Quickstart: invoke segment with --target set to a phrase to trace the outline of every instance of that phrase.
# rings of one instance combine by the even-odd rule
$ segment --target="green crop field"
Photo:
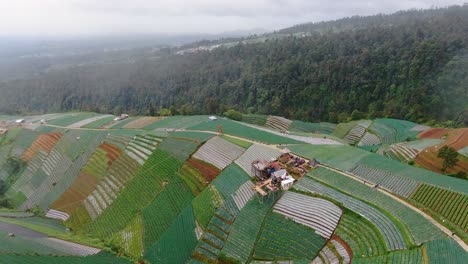
[[[89,256],[82,257],[78,256],[49,256],[27,255],[8,254],[4,254],[0,255],[0,264],[22,263],[23,264],[79,264],[93,264],[97,263],[104,264],[128,264],[132,263],[131,261],[121,258],[115,256],[105,252],[101,252],[97,254]]]
[[[192,140],[196,142],[201,143],[207,141],[216,135],[210,133],[191,131],[177,131],[175,132],[171,132],[167,135],[174,138],[180,138]]]
[[[71,113],[56,119],[49,120],[48,123],[49,125],[62,126],[68,126],[75,123],[97,115],[98,114],[92,113]]]
[[[310,123],[297,120],[294,120],[291,124],[289,128],[290,131],[295,132],[301,132],[319,134],[332,134],[335,129],[336,129],[336,125],[331,123]]]
[[[216,188],[223,196],[226,199],[232,195],[238,190],[241,185],[250,180],[250,177],[246,174],[244,170],[240,168],[237,164],[234,163],[224,169],[223,171],[212,183]]]
[[[190,164],[186,163],[181,168],[177,173],[177,174],[186,184],[194,195],[198,195],[208,184],[203,174],[192,166]]]
[[[416,131],[411,131],[411,128],[415,127],[418,124],[408,121],[404,120],[392,119],[376,119],[374,122],[378,124],[385,125],[395,130],[396,132],[395,137],[395,142],[402,142],[407,140],[408,139],[416,139],[416,135],[420,132]]]
[[[242,118],[242,122],[243,122],[256,125],[263,126],[266,124],[268,116],[266,115],[259,115],[249,114],[247,115],[243,115]]]
[[[431,184],[463,193],[468,193],[468,182],[454,177],[449,177],[426,170],[407,165],[370,152],[349,146],[335,145],[315,145],[303,144],[288,147],[292,152],[309,159],[316,159],[320,162],[333,167],[340,169],[344,171],[348,171],[355,167],[355,165],[359,163],[363,164],[392,173],[399,176],[412,178],[414,180]]]
[[[210,185],[202,191],[193,201],[192,204],[195,217],[198,222],[202,227],[206,227],[213,216],[217,207],[221,206],[223,202],[223,199],[216,187],[212,185]]]
[[[210,121],[199,124],[194,126],[188,127],[189,130],[199,130],[206,131],[221,132],[218,130],[222,129],[223,133],[235,136],[246,138],[252,140],[269,144],[298,144],[302,142],[291,139],[273,134],[250,127],[234,121],[221,119],[216,121]]]
[[[144,242],[145,248],[151,245],[159,239],[167,228],[169,228],[177,216],[181,213],[183,209],[190,205],[193,198],[194,197],[186,184],[178,177],[173,177],[169,184],[164,189],[156,198],[152,203],[143,210],[144,231]]]
[[[188,206],[181,212],[172,224],[153,245],[150,245],[145,254],[145,258],[147,259],[152,263],[184,263],[189,259],[196,244],[197,240],[195,233],[195,221],[193,212],[191,206]]]
[[[166,152],[173,157],[181,161],[183,161],[187,160],[189,156],[193,153],[198,146],[198,143],[192,141],[180,139],[172,138],[165,138],[159,145],[159,149],[160,149]]]
[[[254,248],[253,258],[260,260],[282,260],[305,259],[312,261],[318,254],[321,249],[325,244],[326,240],[320,236],[312,229],[288,219],[279,214],[271,212],[266,218],[259,237]]]
[[[230,234],[222,251],[226,255],[244,262],[246,262],[250,257],[259,233],[264,221],[264,219],[274,202],[273,198],[262,203],[255,199],[251,199],[242,209],[237,216],[231,228]]]
[[[147,206],[160,194],[163,189],[163,182],[172,179],[178,169],[182,166],[182,162],[172,157],[167,153],[157,149],[148,159],[143,166],[137,173],[135,177],[127,184],[126,188],[122,191],[118,197],[96,220],[89,224],[86,228],[87,232],[92,232],[101,237],[106,237],[118,231],[126,226],[133,218],[136,213]]]
[[[200,123],[209,122],[208,116],[202,115],[200,116],[173,116],[167,117],[161,120],[144,127],[144,129],[148,130],[161,129],[181,129],[186,128],[200,124]]]
[[[445,220],[451,221],[454,224],[460,229],[458,233],[459,233],[463,236],[468,227],[468,196],[464,194],[459,193],[444,189],[434,186],[422,184],[410,198],[425,207],[440,215]]]
[[[381,208],[389,213],[405,226],[405,228],[411,237],[413,243],[419,245],[424,242],[439,238],[444,237],[442,231],[423,217],[423,216],[384,194],[377,191],[355,180],[332,171],[323,168],[319,168],[307,174],[314,178],[342,191],[367,202],[373,204],[377,207]]]
[[[102,118],[92,122],[81,127],[84,128],[90,128],[95,129],[100,128],[105,125],[113,121],[114,117],[115,116],[111,116],[103,118]]]
[[[379,231],[372,223],[358,215],[345,213],[342,218],[335,233],[348,243],[352,250],[354,255],[362,257],[372,257],[386,254],[387,249],[381,233]]]
[[[457,244],[454,240],[450,238],[440,239],[428,242],[424,244],[427,254],[428,263],[443,264],[447,263],[456,264],[460,264],[465,263],[468,258],[468,252],[467,252]]]

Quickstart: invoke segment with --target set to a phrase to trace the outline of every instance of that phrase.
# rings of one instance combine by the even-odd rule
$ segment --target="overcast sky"
[[[145,33],[219,33],[236,30],[247,30],[257,28],[262,28],[270,30],[278,29],[305,22],[315,22],[355,15],[368,15],[380,13],[390,13],[400,10],[414,8],[429,8],[433,6],[441,7],[456,4],[461,4],[465,1],[434,0],[292,0],[0,0],[0,35],[39,35],[43,36],[78,35]]]

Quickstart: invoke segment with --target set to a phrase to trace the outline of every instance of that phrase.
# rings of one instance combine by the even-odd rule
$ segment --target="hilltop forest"
[[[0,83],[0,112],[11,114],[77,110],[110,113],[128,112],[135,114],[157,115],[162,108],[169,109],[174,114],[222,113],[231,108],[246,113],[281,115],[293,120],[343,122],[350,118],[352,113],[363,118],[387,117],[410,120],[416,122],[449,122],[462,126],[468,124],[467,94],[468,88],[468,5],[429,10],[415,10],[368,17],[353,17],[340,20],[320,23],[299,25],[261,36],[252,36],[259,40],[250,42],[240,39],[236,45],[222,45],[214,49],[181,54],[176,53],[182,48],[166,48],[158,51],[158,56],[140,59],[127,63],[112,63],[78,66],[25,79]]]

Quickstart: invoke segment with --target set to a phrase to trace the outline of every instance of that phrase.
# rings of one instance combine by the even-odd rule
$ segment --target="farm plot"
[[[224,246],[234,220],[235,216],[230,214],[229,212],[224,209],[220,207],[216,211],[214,215],[211,219],[204,232],[202,236],[199,240],[195,249],[192,255],[192,259],[197,259],[201,261],[205,261],[212,262],[216,260],[221,250]]]
[[[342,213],[341,209],[332,203],[324,199],[316,198],[293,192],[286,192],[274,206],[273,211],[282,215],[300,224],[302,224],[311,228],[319,235],[327,239],[329,239],[333,233],[340,219]]]
[[[148,159],[132,180],[127,184],[125,188],[121,190],[120,194],[105,211],[101,214],[91,223],[84,228],[89,232],[93,232],[100,237],[107,237],[116,232],[124,228],[134,217],[136,211],[141,210],[147,206],[160,194],[164,187],[164,182],[170,181],[174,176],[176,172],[183,164],[179,161],[171,157],[167,153],[157,149]],[[132,206],[128,206],[130,203]]]
[[[246,262],[249,258],[253,249],[265,217],[274,203],[273,199],[268,200],[261,204],[257,199],[253,199],[247,203],[247,204],[238,214],[232,226],[227,240],[224,247],[221,252],[228,256],[240,260],[238,261]]]
[[[22,154],[21,158],[26,161],[29,162],[37,153],[37,152],[41,150],[47,153],[50,153],[53,148],[62,136],[63,134],[59,132],[53,132],[51,133],[43,134],[38,137],[26,151]]]
[[[223,198],[215,186],[210,185],[202,191],[198,196],[193,199],[192,204],[196,220],[203,228],[207,226],[210,220],[213,216],[217,208],[223,205]]]
[[[221,171],[216,167],[206,162],[191,158],[191,159],[188,160],[188,164],[189,164],[203,174],[207,182],[211,182],[212,181],[218,176]]]
[[[401,263],[412,263],[416,264],[418,263],[422,264],[425,263],[422,252],[420,248],[414,248],[416,249],[399,251],[390,252],[388,255],[388,263],[396,263],[394,264]],[[428,262],[431,263],[433,262]]]
[[[382,235],[377,227],[361,216],[353,214],[345,213],[342,218],[336,230],[336,234],[345,241],[346,241],[351,248],[355,256],[368,257],[383,255],[387,251],[385,242]]]
[[[385,153],[386,156],[397,160],[407,162],[413,159],[418,155],[419,151],[410,147],[405,143],[399,143],[395,144],[392,144],[388,150]]]
[[[195,150],[198,146],[198,143],[190,140],[178,139],[168,137],[170,138],[165,138],[161,143],[159,147],[160,149],[165,151],[174,157],[183,162],[187,160],[189,157]]]
[[[313,229],[307,227],[290,220],[279,214],[272,212],[266,218],[258,240],[255,245],[253,255],[254,259],[276,261],[282,260],[305,259],[309,260],[309,262],[315,258],[326,242],[326,240],[315,233]]]
[[[417,126],[417,124],[409,121],[404,120],[392,119],[377,119],[373,122],[375,123],[384,125],[393,129],[396,131],[395,136],[395,141],[390,143],[407,141],[409,139],[415,139],[417,134],[420,132],[411,129]]]
[[[235,164],[231,164],[231,165],[227,167],[223,171],[212,183],[225,199],[233,196],[242,185],[246,182],[250,180],[248,176],[240,167]]]
[[[202,143],[210,139],[215,136],[215,135],[211,133],[192,131],[176,131],[174,132],[169,132],[168,136],[173,138],[180,139],[188,139],[197,143]]]
[[[32,264],[61,264],[65,263],[70,264],[91,264],[95,263],[118,264],[130,264],[131,262],[126,259],[116,257],[108,253],[101,252],[97,254],[89,256],[52,256],[30,255],[4,254],[0,254],[0,263],[3,264],[15,263]]]
[[[383,170],[377,169],[366,165],[358,164],[355,168],[350,171],[352,173],[363,180],[368,181],[374,184],[377,184],[386,189],[390,190],[390,191],[406,198],[410,196],[418,186],[418,182],[407,177],[399,176]]]
[[[350,129],[350,131],[342,138],[349,144],[355,144],[358,142],[359,142],[366,132],[367,129],[371,123],[370,121],[362,121],[357,124],[357,125]]]
[[[93,189],[84,202],[89,215],[94,219],[116,199],[121,190],[125,187],[126,183],[133,179],[140,166],[135,160],[123,153],[120,158],[114,162],[108,171],[107,176],[97,184],[95,189]]]
[[[71,128],[77,128],[84,127],[87,125],[106,118],[111,118],[114,116],[108,115],[98,115],[88,118],[84,119],[75,123],[71,124],[66,127]]]
[[[185,163],[180,169],[177,173],[177,174],[187,185],[190,189],[193,195],[198,195],[209,183],[209,182],[202,173],[189,164]]]
[[[125,153],[134,159],[143,166],[143,164],[157,147],[162,140],[160,138],[148,135],[142,136],[137,134],[132,141],[128,143],[126,148]]]
[[[219,137],[214,137],[201,146],[198,150],[193,156],[194,158],[205,161],[214,165],[222,170],[230,164],[236,159],[244,152],[243,148],[237,145],[223,139]]]
[[[243,115],[242,118],[242,122],[243,122],[256,125],[263,126],[267,123],[267,120],[268,116],[264,115],[259,115],[250,114],[246,115]]]
[[[360,123],[358,122],[360,121],[350,121],[352,122],[345,123],[341,123],[337,125],[335,129],[331,135],[332,135],[339,138],[344,138],[350,131],[353,128]]]
[[[267,128],[268,127],[282,131],[288,131],[289,129],[289,127],[292,122],[292,121],[283,117],[275,116],[268,116],[266,124]]]
[[[422,184],[411,197],[411,199],[439,214],[459,227],[462,231],[466,231],[468,228],[468,196],[463,194],[444,189],[432,185]]]
[[[130,117],[123,120],[118,121],[112,124],[105,126],[111,129],[121,129],[126,125],[130,123],[139,119],[141,117]]]
[[[48,120],[48,124],[56,126],[60,126],[65,127],[73,124],[85,119],[90,118],[96,115],[95,113],[72,113],[66,115],[62,117],[51,119],[53,120]]]
[[[114,235],[112,239],[117,245],[120,245],[125,253],[135,258],[139,258],[143,255],[144,249],[144,244],[143,237],[144,235],[143,218],[141,214],[137,214],[135,218],[122,230]]]
[[[276,159],[280,154],[279,150],[267,146],[256,144],[254,144],[244,152],[235,162],[238,165],[251,177],[252,162],[256,160],[267,160]]]
[[[11,156],[20,157],[33,143],[39,135],[39,133],[26,129],[22,129],[20,130],[19,130],[15,138],[14,139],[10,153]],[[15,136],[13,135],[16,133],[12,133],[12,135],[7,135],[7,137]]]
[[[419,245],[426,241],[437,239],[444,236],[441,230],[435,226],[418,213],[378,191],[350,178],[329,170],[321,168],[319,168],[308,174],[308,175],[342,191],[376,206],[388,212],[406,227],[411,237],[415,244]],[[371,222],[378,227],[378,225],[372,221]]]
[[[320,123],[310,123],[297,120],[295,120],[289,125],[289,130],[295,132],[313,133],[320,134],[330,134],[335,130],[336,126],[335,124],[322,122]]]
[[[173,177],[169,184],[164,189],[154,201],[143,210],[144,234],[144,244],[146,248],[156,242],[171,225],[184,208],[190,205],[194,197],[185,183],[179,177]]]
[[[88,128],[93,129],[103,128],[108,124],[112,122],[114,118],[114,116],[106,116],[99,119],[82,126],[80,127],[84,128]]]
[[[468,258],[468,253],[456,243],[453,239],[449,238],[441,239],[428,242],[424,244],[427,254],[428,263],[444,264],[447,263],[459,264],[465,263]]]
[[[322,249],[319,253],[319,254],[312,262],[312,264],[331,263],[340,263],[339,257],[332,251],[330,243],[326,243],[328,244],[324,247]]]
[[[252,127],[235,121],[221,119],[213,122],[207,122],[194,126],[186,128],[192,130],[203,130],[208,131],[219,132],[260,142],[268,144],[296,144],[300,143],[299,141],[264,131]]]
[[[360,141],[359,140],[358,146],[372,146],[379,145],[382,143],[379,137],[374,134],[373,134],[368,131],[363,135],[363,136]]]
[[[153,123],[163,119],[163,117],[141,117],[137,119],[122,126],[122,128],[134,129],[138,129],[143,128]]]
[[[373,122],[369,129],[371,131],[377,135],[382,143],[383,144],[392,144],[396,142],[396,136],[397,132],[395,128],[389,126],[381,123],[375,122]]]
[[[202,115],[200,116],[173,116],[167,117],[157,122],[147,125],[144,129],[148,130],[169,129],[167,130],[183,129],[200,124],[200,123],[209,122],[208,116]]]
[[[383,213],[377,209],[363,202],[335,190],[327,187],[309,178],[304,178],[294,187],[302,191],[322,194],[330,197],[340,202],[349,209],[357,213],[375,225],[383,235],[386,245],[390,250],[403,249],[407,247],[403,236],[396,223],[395,223]]]
[[[67,255],[83,256],[92,255],[97,253],[101,250],[70,242],[53,238],[49,238],[45,236],[40,236],[28,234],[19,234],[14,237],[7,236],[7,231],[0,230],[0,253],[10,253],[31,254],[38,253],[42,254]]]
[[[182,211],[171,225],[162,235],[157,242],[149,246],[144,256],[144,258],[153,263],[185,263],[190,257],[197,243],[197,239],[194,231],[196,227],[194,216],[191,206],[187,206]]]

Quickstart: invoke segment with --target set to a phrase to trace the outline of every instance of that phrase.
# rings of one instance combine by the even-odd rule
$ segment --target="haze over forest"
[[[390,117],[430,123],[467,124],[466,98],[467,54],[466,49],[467,5],[420,10],[435,5],[440,6],[454,4],[450,1],[394,1],[390,3],[383,1],[347,1],[324,5],[319,1],[241,1],[235,5],[208,1],[194,1],[187,4],[141,1],[129,7],[126,1],[118,1],[110,5],[88,1],[49,1],[40,4],[22,1],[7,4],[0,19],[0,111],[6,113],[40,113],[72,110],[157,115],[162,108],[171,109],[171,114],[222,113],[229,109],[258,114],[273,114],[306,121],[344,122],[355,112],[358,117]],[[400,9],[413,9],[389,14]],[[346,18],[324,22],[320,20]]]

